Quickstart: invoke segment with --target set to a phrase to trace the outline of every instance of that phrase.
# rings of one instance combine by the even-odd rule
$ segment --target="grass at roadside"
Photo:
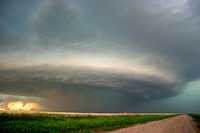
[[[199,125],[196,126],[200,128],[200,114],[189,114],[192,118],[193,116],[193,120]]]
[[[42,114],[22,114],[16,113],[18,114],[1,113],[0,116],[0,132],[3,133],[10,132],[8,133],[27,132],[93,132],[106,131],[124,127],[140,123],[145,123],[151,121],[160,120],[166,118],[172,117],[177,115],[138,115],[116,116],[66,116],[62,115]]]

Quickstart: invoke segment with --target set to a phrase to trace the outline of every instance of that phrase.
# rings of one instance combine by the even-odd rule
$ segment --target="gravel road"
[[[199,129],[197,128],[195,123],[193,122],[191,117],[187,115],[180,115],[180,116],[169,118],[158,121],[151,122],[144,124],[139,124],[131,127],[125,128],[124,128],[117,130],[106,132],[104,133],[200,133]]]

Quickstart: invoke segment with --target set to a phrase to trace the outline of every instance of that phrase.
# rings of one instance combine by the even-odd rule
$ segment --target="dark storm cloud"
[[[71,48],[76,47],[76,43],[82,43],[84,44],[86,40],[88,44],[91,39],[94,39],[94,33],[90,30],[84,27],[83,26],[80,19],[80,11],[76,8],[71,6],[68,1],[62,0],[58,1],[50,0],[52,1],[47,1],[42,4],[41,5],[39,9],[38,14],[27,22],[30,26],[36,36],[38,40],[36,42],[39,46],[41,48],[44,50],[48,49],[49,50],[53,49],[51,48],[67,49]],[[44,48],[41,47],[44,46]]]
[[[111,71],[102,71],[94,70],[90,68],[71,68],[69,67],[53,68],[45,66],[45,67],[40,66],[37,68],[28,68],[21,70],[18,69],[14,70],[2,70],[1,72],[2,74],[0,78],[0,86],[1,88],[0,93],[5,94],[14,95],[33,96],[42,97],[47,100],[42,102],[43,105],[49,107],[54,108],[54,111],[66,111],[64,110],[73,111],[110,112],[125,111],[125,108],[129,106],[135,106],[146,101],[149,101],[171,96],[175,95],[180,92],[179,87],[183,84],[179,82],[171,82],[163,80],[159,78],[149,76],[134,74],[118,74]]]
[[[135,106],[142,103],[148,101],[156,100],[172,96],[180,93],[188,82],[198,79],[200,74],[200,64],[199,60],[200,54],[200,29],[199,2],[194,0],[181,1],[177,0],[162,1],[148,0],[91,0],[63,1],[47,0],[41,2],[35,1],[33,5],[22,0],[18,3],[11,1],[7,2],[3,1],[1,5],[0,35],[0,47],[3,52],[0,53],[1,73],[0,77],[1,93],[5,94],[26,95],[45,97],[52,102],[55,106],[60,102],[63,104],[58,104],[60,110],[66,110],[77,111],[99,110],[106,111],[106,107],[109,111],[120,110],[121,107]],[[48,63],[49,60],[58,60],[59,63],[55,63],[57,67],[54,67],[54,62]],[[94,104],[90,103],[90,99],[94,99],[98,97]],[[94,69],[94,65],[99,66],[97,64],[105,66]],[[112,107],[108,109],[109,105],[117,105],[119,108]],[[121,73],[117,72],[120,68],[126,71]],[[62,66],[62,62],[67,62],[68,66]],[[130,68],[136,68],[136,72],[132,72]],[[84,106],[86,104],[90,105],[87,110]],[[76,104],[69,104],[72,100]],[[109,61],[103,62],[105,58]],[[13,69],[3,69],[8,67]],[[110,70],[106,67],[111,66]],[[112,68],[116,68],[114,72]],[[23,67],[20,70],[19,66]],[[45,104],[50,104],[46,101]],[[30,66],[27,67],[28,62]],[[95,109],[91,108],[95,106]]]
[[[114,1],[95,1],[81,2],[85,6],[80,5],[84,15],[86,13],[85,18],[85,22],[86,21],[101,31],[109,38],[113,39],[115,43],[113,47],[118,47],[118,40],[121,44],[120,39],[124,40],[122,46],[117,51],[123,56],[129,55],[129,58],[132,54],[136,53],[137,57],[149,56],[154,55],[150,60],[154,63],[156,63],[154,56],[158,56],[162,58],[176,63],[170,66],[181,71],[180,75],[187,80],[193,80],[198,78],[199,73],[197,69],[200,65],[198,59],[200,55],[200,41],[199,37],[200,29],[200,21],[199,17],[196,13],[199,9],[198,4],[199,6],[199,1],[188,1],[184,3],[184,1],[163,1],[159,2],[142,0],[143,1]],[[163,67],[166,68],[164,63],[156,62],[160,64],[159,68]],[[123,51],[122,55],[120,52]]]
[[[10,1],[5,0],[1,0],[0,3],[0,40],[1,58],[5,59],[6,58],[12,58],[23,51],[25,52],[26,51],[30,50],[30,46],[32,42],[32,38],[30,34],[30,29],[27,27],[26,22],[34,13],[36,10],[38,5],[38,1],[37,0],[33,2],[34,1],[18,0],[8,0]]]
[[[193,0],[191,1],[187,1],[187,4],[191,11],[194,16],[199,18],[200,17],[199,14],[200,8],[200,4],[198,0]]]

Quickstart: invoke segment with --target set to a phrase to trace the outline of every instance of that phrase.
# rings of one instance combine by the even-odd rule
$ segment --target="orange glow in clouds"
[[[20,110],[27,111],[33,110],[37,108],[38,108],[38,104],[36,103],[28,103],[24,104],[23,102],[9,102],[7,107],[8,107],[9,110],[13,110],[16,111]]]
[[[0,110],[7,110],[5,109],[4,108],[4,103],[0,103]]]

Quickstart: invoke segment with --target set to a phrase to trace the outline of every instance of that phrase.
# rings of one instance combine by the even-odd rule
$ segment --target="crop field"
[[[200,114],[189,114],[198,125],[196,126],[200,128]]]
[[[74,115],[54,114],[38,113],[1,113],[0,116],[0,132],[2,133],[11,132],[9,133],[26,132],[79,132],[95,132],[106,131],[120,128],[125,127],[136,124],[159,120],[175,116],[177,116],[177,114],[157,115],[159,114],[153,115],[148,115],[150,114],[144,115],[130,115],[126,114],[106,115],[81,115],[78,114]]]

